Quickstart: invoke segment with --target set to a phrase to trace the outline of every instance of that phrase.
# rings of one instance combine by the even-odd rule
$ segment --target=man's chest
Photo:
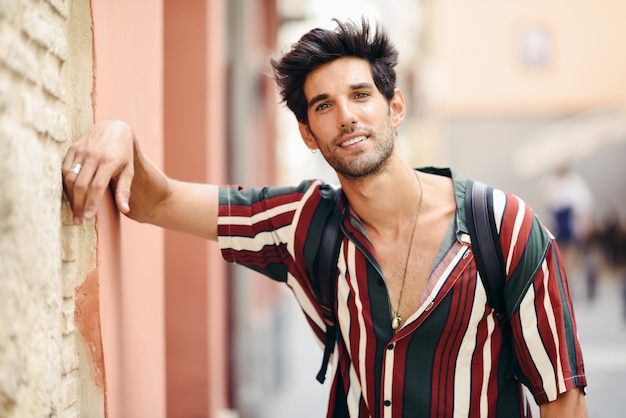
[[[415,233],[406,233],[398,239],[385,239],[378,237],[373,240],[374,256],[380,268],[379,272],[382,276],[388,294],[389,304],[393,315],[401,318],[403,322],[415,313],[425,298],[424,292],[430,280],[440,254],[444,253],[451,246],[454,236],[453,215],[442,217],[436,222],[424,223],[417,226]]]
[[[376,337],[386,341],[393,336],[391,323],[400,305],[401,327],[406,326],[417,318],[427,316],[430,310],[426,306],[436,304],[454,285],[464,275],[469,260],[467,246],[457,241],[453,231],[444,237],[438,246],[426,253],[418,251],[410,257],[418,259],[410,263],[404,285],[402,290],[402,277],[386,275],[374,254],[364,251],[349,240],[344,241],[344,249],[339,261],[339,275],[337,285],[337,301],[339,321],[346,330],[354,328],[355,323],[365,324],[362,331],[368,333],[374,330],[382,332]],[[373,325],[372,329],[367,324]]]

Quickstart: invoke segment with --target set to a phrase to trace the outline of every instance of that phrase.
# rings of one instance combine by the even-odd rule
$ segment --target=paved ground
[[[316,342],[311,331],[293,297],[288,294],[285,310],[285,333],[291,337],[290,358],[285,358],[285,364],[283,390],[268,399],[263,408],[264,410],[258,418],[324,418],[326,414],[326,408],[331,377],[327,377],[324,386],[315,379],[321,364],[323,352]]]
[[[614,418],[626,416],[626,324],[623,301],[624,289],[621,279],[618,275],[604,275],[604,279],[599,282],[597,298],[590,302],[584,299],[584,291],[575,293],[575,309],[588,379],[587,402],[589,410],[589,416],[593,418]]]
[[[613,272],[604,273],[598,284],[596,298],[591,301],[587,300],[583,281],[573,280],[574,303],[589,383],[587,398],[590,418],[616,418],[626,416],[626,321],[624,320],[623,287],[619,277]],[[321,418],[325,416],[325,412],[329,382],[322,386],[314,379],[321,360],[321,351],[317,346],[295,303],[289,297],[288,308],[287,333],[292,339],[292,357],[285,360],[287,371],[283,390],[268,399],[260,412],[260,418]],[[535,417],[539,416],[535,408]]]

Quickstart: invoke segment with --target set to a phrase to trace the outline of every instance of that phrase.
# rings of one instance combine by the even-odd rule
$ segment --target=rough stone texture
[[[95,231],[93,223],[77,226],[67,222],[69,208],[63,201],[60,165],[71,139],[77,137],[92,121],[91,89],[93,81],[90,3],[83,0],[1,0],[0,8],[0,417],[104,417],[104,397],[103,380],[94,378],[95,372],[102,373],[102,358],[94,360],[83,348],[85,341],[76,324],[75,291],[95,268]],[[95,291],[91,298],[97,303],[97,285]],[[94,321],[100,322],[96,309]]]

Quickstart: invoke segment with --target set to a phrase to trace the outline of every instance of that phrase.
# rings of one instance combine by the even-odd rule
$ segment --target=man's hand
[[[64,181],[64,185],[74,216],[74,223],[79,224],[85,219],[92,219],[95,215],[109,184],[113,183],[115,194],[115,202],[119,210],[124,214],[128,214],[130,210],[129,204],[130,192],[134,174],[135,143],[133,131],[126,123],[119,121],[104,121],[96,124],[75,141],[68,151],[62,165],[62,173]]]
[[[69,149],[62,166],[64,184],[72,209],[75,223],[79,224],[85,219],[92,219],[95,215],[109,184],[112,184],[117,208],[131,219],[214,240],[217,239],[218,189],[216,185],[183,182],[170,179],[146,156],[142,153],[132,130],[126,123],[118,121],[99,122],[82,135]]]

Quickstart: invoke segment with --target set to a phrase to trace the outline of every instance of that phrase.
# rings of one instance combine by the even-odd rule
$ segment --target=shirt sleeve
[[[218,228],[218,241],[224,259],[250,268],[278,281],[285,282],[290,274],[299,280],[306,280],[307,269],[312,263],[311,248],[319,243],[312,243],[309,237],[317,235],[312,230],[321,226],[319,204],[323,197],[325,189],[329,187],[318,180],[312,181],[306,180],[296,186],[255,188],[247,189],[237,185],[221,187],[219,193]]]
[[[317,261],[324,224],[334,204],[335,188],[320,181],[305,181],[294,187],[247,189],[237,186],[220,187],[219,196],[218,223],[218,241],[224,260],[239,264],[286,284],[293,292],[305,315],[307,320],[320,344],[324,345],[326,326],[321,315],[321,307],[317,298]]]
[[[265,188],[244,188],[238,185],[221,187],[219,191],[218,234],[218,242],[225,260],[245,266],[268,276],[277,281],[286,281],[287,270],[285,266],[290,262],[289,243],[293,234],[291,230],[294,222],[294,216],[307,185],[301,185],[301,187]]]
[[[516,377],[529,388],[538,404],[555,400],[562,393],[572,388],[587,386],[580,344],[578,339],[573,305],[564,267],[555,239],[522,200],[512,195],[507,195],[501,222],[500,235],[507,271],[507,281],[505,287],[505,298],[510,315],[516,364]]]

